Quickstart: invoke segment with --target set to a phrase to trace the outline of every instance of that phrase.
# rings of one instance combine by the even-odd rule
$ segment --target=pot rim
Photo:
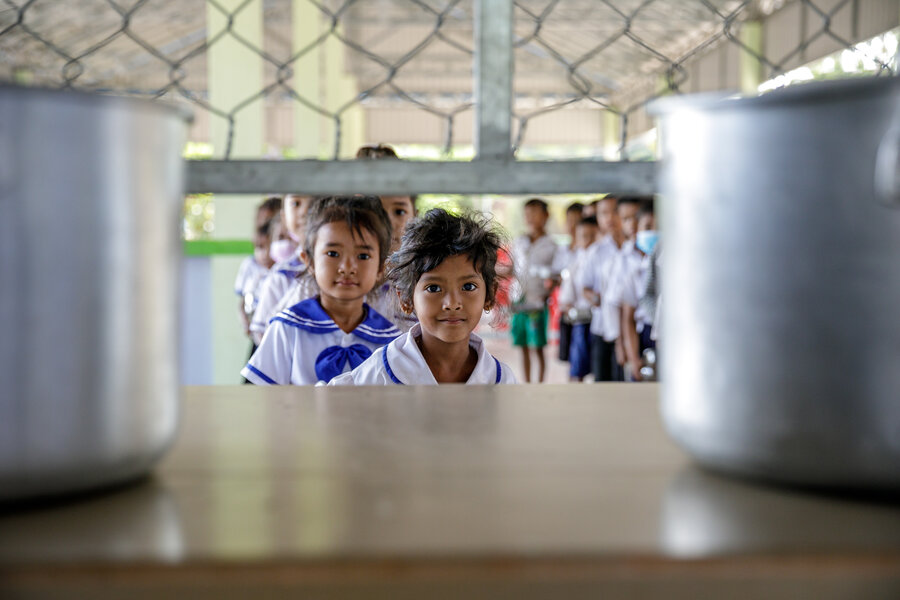
[[[129,109],[143,112],[148,111],[156,111],[175,116],[189,124],[194,121],[194,113],[187,107],[170,101],[103,94],[87,90],[69,89],[57,89],[39,86],[25,86],[7,83],[0,83],[0,97],[19,95],[31,98],[40,97],[52,101],[61,101],[69,103],[89,103],[94,106],[122,106]]]
[[[652,101],[647,105],[647,113],[657,117],[664,117],[670,114],[684,110],[699,111],[736,110],[780,106],[805,105],[839,101],[854,97],[866,97],[891,90],[900,91],[900,76],[870,76],[848,79],[811,82],[782,88],[754,96],[742,96],[738,93],[714,92],[662,97]]]

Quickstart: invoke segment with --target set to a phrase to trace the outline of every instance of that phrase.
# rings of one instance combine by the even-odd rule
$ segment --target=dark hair
[[[641,202],[641,198],[636,197],[632,196],[624,196],[617,199],[617,208],[621,206],[630,205],[639,205]]]
[[[640,197],[640,207],[638,211],[638,218],[646,214],[650,214],[653,215],[655,211],[654,208],[654,200],[652,196]]]
[[[380,143],[376,145],[363,145],[357,150],[356,159],[367,159],[371,160],[386,159],[400,159],[393,147],[386,144]],[[418,195],[413,194],[409,195],[413,208],[413,212],[417,211],[417,206]]]
[[[382,207],[380,199],[376,196],[353,195],[355,196],[331,196],[314,198],[307,214],[304,249],[309,257],[313,257],[318,231],[322,226],[333,222],[344,221],[352,231],[361,234],[363,228],[370,231],[377,237],[379,248],[379,265],[383,264],[390,250],[391,236],[391,225],[387,214]]]
[[[433,208],[422,217],[412,221],[407,225],[400,248],[389,257],[387,277],[398,291],[402,303],[411,304],[415,286],[423,274],[437,268],[445,259],[458,255],[466,255],[483,277],[486,287],[486,302],[494,305],[500,277],[496,271],[498,253],[503,247],[505,237],[493,220],[475,212],[454,215],[441,208]]]
[[[273,213],[278,213],[281,209],[283,200],[281,196],[271,196],[264,199],[257,207],[257,211],[269,211]]]
[[[593,204],[598,204],[601,202],[608,201],[612,200],[618,203],[618,196],[612,194],[608,194],[600,198],[595,199],[592,203]]]
[[[260,236],[271,237],[270,230],[271,232],[272,219],[264,223],[257,226],[255,232],[255,236]]]
[[[583,213],[584,205],[580,202],[577,201],[570,204],[566,209],[566,213],[575,213],[573,212]]]
[[[356,154],[356,158],[359,159],[363,158],[368,159],[399,158],[394,148],[389,145],[380,143],[376,145],[364,145],[359,148]]]
[[[532,207],[540,207],[544,213],[549,214],[547,202],[542,199],[538,198],[532,198],[525,202],[524,206],[525,208]]]
[[[580,220],[576,225],[587,225],[598,226],[598,222],[595,216],[591,216],[589,217],[585,217]]]

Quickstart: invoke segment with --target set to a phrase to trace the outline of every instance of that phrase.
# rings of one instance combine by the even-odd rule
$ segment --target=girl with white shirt
[[[301,257],[316,280],[319,295],[299,302],[281,311],[272,319],[258,348],[242,371],[242,375],[254,384],[312,384],[329,381],[334,377],[359,365],[377,349],[397,337],[401,333],[392,323],[363,301],[381,277],[384,263],[390,249],[391,225],[378,197],[371,196],[324,197],[309,210],[304,248]]]
[[[442,209],[434,209],[407,226],[400,249],[388,258],[388,277],[397,291],[402,309],[417,316],[418,322],[411,330],[377,351],[357,368],[332,380],[328,385],[381,385],[400,384],[415,385],[447,383],[483,384],[516,383],[512,370],[489,353],[480,337],[473,333],[482,315],[494,306],[498,283],[496,263],[503,241],[492,222],[479,215],[453,215]]]

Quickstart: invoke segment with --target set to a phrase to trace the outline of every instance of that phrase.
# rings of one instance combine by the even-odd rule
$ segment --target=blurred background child
[[[547,301],[552,290],[553,267],[558,246],[547,234],[546,227],[549,215],[547,202],[538,198],[532,198],[524,204],[524,214],[527,232],[513,241],[512,256],[515,278],[511,292],[511,309],[512,315],[510,327],[513,346],[521,348],[525,382],[531,382],[531,352],[535,355],[538,367],[537,382],[541,382],[545,379],[546,365],[544,350],[547,343]]]
[[[597,202],[598,238],[588,249],[586,258],[587,266],[583,272],[582,293],[592,306],[592,315],[590,327],[591,337],[591,362],[594,381],[618,381],[618,372],[615,351],[615,335],[611,335],[618,324],[606,322],[609,311],[602,308],[603,296],[609,285],[609,268],[606,264],[611,261],[625,240],[617,212],[618,199],[614,196],[608,195]]]
[[[260,290],[258,304],[250,325],[251,336],[256,343],[260,342],[270,320],[277,312],[276,308],[299,274],[304,271],[305,266],[299,255],[302,245],[307,213],[314,200],[314,196],[292,193],[285,195],[280,216],[281,227],[286,236],[273,242],[272,253],[276,261],[262,285]]]
[[[650,334],[652,321],[640,299],[643,295],[652,253],[658,239],[655,224],[653,198],[643,198],[637,215],[637,230],[635,236],[636,254],[632,255],[626,266],[622,281],[621,295],[622,307],[622,335],[627,362],[627,373],[633,381],[641,381],[643,377],[642,371],[644,351],[655,348],[655,341],[651,339]]]
[[[587,250],[595,240],[597,233],[596,219],[592,217],[582,218],[574,230],[575,250],[569,263],[561,275],[559,298],[562,319],[567,323],[571,331],[567,352],[569,367],[569,377],[571,381],[581,381],[591,371],[590,338],[591,304],[581,293],[584,277],[584,272],[587,267]],[[559,343],[563,344],[561,335]]]
[[[569,268],[575,257],[576,251],[576,229],[582,218],[584,206],[581,202],[573,202],[566,208],[566,231],[569,236],[569,245],[558,247],[552,272],[562,275]],[[564,311],[560,309],[558,328],[559,334],[558,357],[560,361],[568,361],[572,326],[569,320],[565,318]],[[560,289],[555,290],[557,306],[560,305],[559,293]]]

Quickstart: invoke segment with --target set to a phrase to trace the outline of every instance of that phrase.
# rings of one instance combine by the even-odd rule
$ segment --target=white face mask
[[[290,239],[283,239],[272,242],[269,253],[271,258],[277,263],[289,260],[294,254],[297,248],[297,243]]]

